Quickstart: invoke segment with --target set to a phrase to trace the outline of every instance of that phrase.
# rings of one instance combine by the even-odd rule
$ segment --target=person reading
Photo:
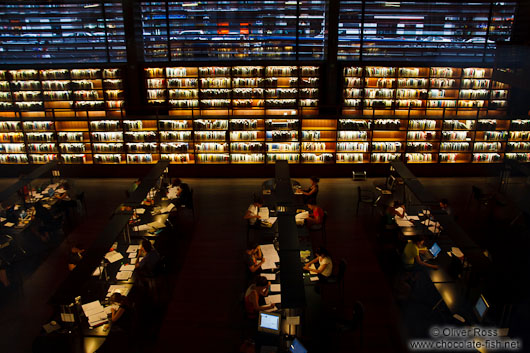
[[[249,278],[254,274],[259,274],[261,271],[261,267],[265,260],[263,254],[259,245],[254,243],[248,245],[246,251],[245,256],[247,268],[249,272]]]
[[[257,319],[258,313],[265,310],[274,310],[276,305],[272,304],[267,305],[265,302],[265,298],[269,293],[270,287],[270,283],[264,276],[260,276],[256,278],[255,283],[252,283],[247,289],[245,293],[244,299],[245,307],[246,312],[249,319]]]
[[[428,251],[423,247],[425,240],[423,236],[415,236],[412,241],[407,243],[403,251],[402,256],[402,261],[405,269],[410,270],[418,269],[420,265],[421,266],[430,268],[434,269],[438,269],[438,266],[423,261],[420,256],[420,253]]]
[[[82,246],[78,244],[77,244],[71,247],[68,259],[68,269],[72,272],[79,263],[80,263],[83,257],[84,250]]]
[[[318,195],[319,188],[318,181],[319,183],[319,178],[315,176],[311,176],[313,177],[310,177],[311,183],[310,187],[306,189],[302,190],[303,198],[305,203],[311,203],[316,204],[317,195]]]
[[[255,197],[252,204],[249,206],[243,218],[247,220],[248,220],[250,226],[258,226],[262,223],[260,222],[259,209],[262,207],[263,203],[262,199],[258,197]]]
[[[146,239],[142,239],[139,249],[138,253],[138,257],[142,257],[142,259],[136,262],[135,267],[136,271],[141,275],[150,277],[154,276],[156,268],[160,259],[160,256],[158,252],[152,245],[150,241]]]
[[[306,264],[303,269],[308,271],[312,274],[316,274],[321,282],[325,282],[331,275],[333,266],[330,254],[324,247],[320,247],[315,250],[315,258]]]
[[[178,206],[190,207],[191,205],[191,190],[188,184],[183,182],[180,178],[175,178],[173,182],[172,183],[172,187],[176,187],[176,197],[177,195],[176,201],[178,204]]]
[[[305,219],[306,225],[310,226],[309,227],[317,225],[322,224],[324,216],[324,212],[322,208],[316,205],[315,203],[309,202],[307,205],[310,211],[310,215]]]

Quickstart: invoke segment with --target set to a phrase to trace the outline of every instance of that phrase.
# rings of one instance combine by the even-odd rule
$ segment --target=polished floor
[[[137,351],[167,352],[169,348],[183,352],[237,352],[244,339],[242,311],[240,297],[245,288],[245,274],[243,259],[246,237],[245,224],[242,217],[251,200],[252,194],[259,191],[262,179],[211,179],[185,179],[195,191],[195,221],[190,221],[191,215],[182,215],[174,233],[175,241],[168,243],[175,249],[164,249],[171,257],[171,268],[166,278],[167,288],[160,314],[152,317],[146,325],[152,329],[138,339]],[[356,186],[373,187],[374,179],[354,183],[350,178],[321,179],[318,202],[329,214],[327,229],[327,246],[336,262],[343,257],[348,263],[345,279],[345,299],[341,306],[331,294],[323,310],[339,315],[350,312],[353,304],[357,300],[363,303],[366,312],[364,324],[362,348],[356,332],[338,335],[328,328],[315,326],[322,331],[301,338],[315,352],[406,352],[406,338],[422,334],[423,326],[432,321],[427,313],[416,320],[415,313],[426,308],[409,302],[405,305],[397,299],[393,281],[387,270],[377,238],[378,222],[377,212],[372,216],[370,207],[361,205],[359,216],[355,216],[357,192]],[[68,273],[66,266],[67,252],[71,244],[80,240],[87,248],[105,225],[117,204],[125,198],[125,191],[134,179],[75,179],[76,188],[86,192],[88,212],[64,237],[60,236],[49,244],[38,245],[20,261],[12,288],[0,292],[0,352],[30,352],[33,339],[39,334],[42,325],[49,320],[52,310],[47,301]],[[481,240],[486,221],[493,218],[509,222],[514,217],[514,206],[509,204],[490,211],[477,209],[471,212],[469,202],[471,184],[485,188],[496,188],[495,180],[483,178],[449,179],[433,178],[421,180],[436,196],[450,198],[455,213],[460,214],[466,230]],[[516,179],[511,190],[515,195],[525,182]],[[15,180],[1,179],[0,188],[4,188]],[[321,244],[320,236],[313,236],[314,246]],[[309,180],[300,179],[302,184],[309,184]]]

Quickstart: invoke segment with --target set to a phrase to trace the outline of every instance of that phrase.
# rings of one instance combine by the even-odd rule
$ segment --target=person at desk
[[[329,277],[331,276],[332,272],[332,266],[333,268],[331,257],[328,251],[324,247],[320,247],[315,250],[315,258],[306,264],[303,268],[311,273],[316,274],[321,282],[326,282]],[[316,266],[318,261],[318,267]],[[310,265],[314,265],[313,267]]]
[[[75,244],[70,250],[70,251],[68,259],[68,269],[72,272],[75,268],[81,261],[83,257],[83,254],[85,250],[80,244]]]
[[[142,239],[139,249],[138,253],[138,257],[142,257],[142,260],[136,262],[135,267],[136,271],[142,276],[151,277],[155,275],[155,271],[157,266],[160,259],[160,256],[158,252],[152,245],[150,241],[146,239]]]
[[[55,218],[48,209],[44,207],[41,201],[38,201],[35,205],[35,217],[37,228],[37,230],[34,229],[33,232],[39,236],[43,242],[47,242],[49,239],[50,232],[57,228],[62,219],[58,218]]]
[[[263,203],[262,199],[258,197],[255,197],[252,204],[249,206],[243,218],[247,220],[248,220],[250,226],[259,226],[260,222],[259,209],[262,207]]]
[[[453,214],[451,207],[450,208],[448,199],[444,198],[442,199],[441,199],[439,204],[441,209],[442,210],[443,210],[450,216],[452,216],[452,212]]]
[[[177,198],[176,201],[179,207],[180,206],[190,207],[191,203],[191,190],[188,184],[183,182],[179,178],[175,178],[173,182],[172,183],[172,187],[176,187],[176,194]]]
[[[425,240],[423,236],[415,236],[412,241],[407,243],[403,251],[402,256],[402,261],[406,270],[413,270],[419,266],[427,267],[433,269],[438,269],[438,266],[423,261],[420,256],[420,253],[428,251],[423,246]]]
[[[324,212],[322,208],[318,206],[314,203],[310,201],[307,205],[308,209],[309,207],[310,214],[305,220],[305,224],[310,227],[312,226],[321,224],[323,221],[324,216]]]
[[[110,303],[117,306],[117,308],[113,307],[111,310],[111,314],[110,321],[112,325],[113,330],[117,328],[118,330],[128,331],[131,321],[129,317],[130,315],[130,305],[127,297],[121,294],[116,292],[111,295],[110,299]]]
[[[275,309],[275,305],[271,304],[267,305],[265,302],[265,298],[269,293],[270,283],[264,276],[260,276],[256,278],[255,283],[252,283],[247,289],[245,293],[244,299],[245,307],[246,312],[249,319],[256,319],[259,312],[266,310]]]
[[[313,177],[310,177],[311,183],[310,187],[307,189],[301,191],[303,195],[304,203],[310,203],[316,204],[317,195],[318,195],[319,188],[318,181],[319,183],[319,178],[315,176],[311,176]]]
[[[265,260],[263,254],[259,245],[255,243],[252,243],[247,246],[245,260],[247,267],[249,271],[249,278],[254,274],[259,274],[261,271],[261,267]]]
[[[397,227],[395,220],[395,216],[402,218],[406,216],[405,206],[402,201],[397,200],[387,207],[383,216],[383,222],[386,229],[393,229]]]

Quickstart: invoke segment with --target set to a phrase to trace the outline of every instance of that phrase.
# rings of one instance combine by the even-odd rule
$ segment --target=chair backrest
[[[355,301],[355,302],[353,306],[353,311],[352,324],[356,327],[360,327],[362,324],[364,318],[364,314],[365,312],[364,307],[360,301]]]
[[[337,280],[339,283],[343,281],[344,279],[345,273],[347,266],[347,261],[343,258],[342,258],[339,263],[339,266],[337,276]]]
[[[324,213],[322,221],[322,226],[325,226],[328,216],[328,212],[326,211],[324,211]]]

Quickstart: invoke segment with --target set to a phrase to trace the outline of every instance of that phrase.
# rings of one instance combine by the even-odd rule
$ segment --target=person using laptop
[[[255,282],[250,285],[247,289],[245,293],[244,300],[245,308],[247,315],[248,319],[257,319],[259,311],[270,310],[274,310],[276,305],[272,304],[267,305],[265,302],[265,298],[269,293],[270,286],[270,282],[263,276],[257,277]]]
[[[428,250],[423,247],[425,240],[423,236],[417,234],[412,241],[407,243],[403,251],[402,256],[402,261],[405,269],[411,270],[419,266],[427,267],[433,269],[438,269],[438,266],[423,261],[420,256],[420,253]]]

